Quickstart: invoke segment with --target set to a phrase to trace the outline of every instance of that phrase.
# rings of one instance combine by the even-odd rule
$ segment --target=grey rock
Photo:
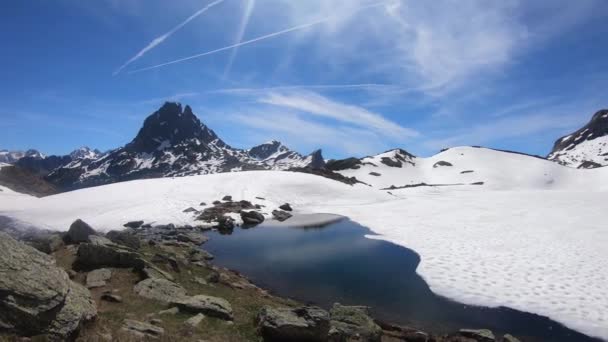
[[[166,279],[154,278],[149,278],[136,284],[134,288],[135,293],[145,298],[146,298],[169,303],[186,298],[186,290],[179,285]]]
[[[136,250],[141,247],[141,242],[139,238],[134,234],[128,231],[111,231],[106,234],[107,238],[116,244],[125,246]]]
[[[279,209],[286,211],[291,211],[293,210],[289,203],[286,203],[284,204],[280,206],[279,205]]]
[[[151,324],[133,320],[126,319],[128,320],[124,320],[122,330],[126,332],[139,338],[157,338],[161,337],[164,333],[164,329],[160,327],[155,326]]]
[[[93,269],[105,267],[126,268],[133,268],[137,270],[142,270],[146,265],[140,254],[124,247],[116,245],[101,237],[96,237],[92,243],[84,243],[79,245],[75,262],[75,266],[82,269]]]
[[[76,243],[89,242],[88,235],[97,235],[96,231],[89,225],[85,222],[80,219],[73,222],[68,231],[66,237],[67,241],[71,243]]]
[[[63,238],[60,234],[56,233],[41,232],[37,234],[24,237],[23,241],[27,244],[46,254],[50,254],[60,249],[64,244]]]
[[[317,307],[285,308],[275,308],[266,306],[261,310],[256,319],[260,333],[265,341],[326,341],[329,331],[329,314],[324,310]]]
[[[171,281],[173,281],[174,277],[168,273],[163,271],[156,267],[146,262],[146,266],[140,271],[141,276],[145,279],[151,278],[164,279]]]
[[[330,324],[329,341],[335,342],[352,340],[373,341],[381,341],[382,330],[369,315],[369,308],[361,306],[343,306],[337,303],[333,307],[330,312],[331,319]]]
[[[157,313],[160,315],[175,315],[179,313],[179,309],[176,307],[172,307],[172,308],[160,311],[160,312]]]
[[[382,176],[381,175],[381,174],[377,172],[371,172],[368,174],[376,177]]]
[[[90,292],[86,288],[79,284],[71,282],[70,291],[64,303],[47,330],[50,340],[65,341],[81,328],[85,322],[93,320],[97,315],[97,310],[95,301],[91,297]]]
[[[150,323],[156,326],[159,326],[164,322],[160,319],[156,318],[154,319],[150,319]]]
[[[88,273],[86,279],[86,287],[91,288],[102,287],[106,285],[106,281],[110,279],[112,275],[112,270],[105,268],[94,270]]]
[[[192,243],[196,245],[201,245],[207,242],[209,239],[208,237],[200,233],[194,232],[190,232],[186,233],[181,233],[177,235],[176,239],[181,242],[188,242]]]
[[[199,277],[195,277],[194,280],[194,281],[200,285],[208,285],[207,279],[206,281],[204,278]]]
[[[242,220],[245,225],[257,225],[263,223],[265,219],[264,215],[256,211],[242,211],[240,215]]]
[[[222,298],[203,295],[198,295],[196,296],[183,298],[180,300],[175,300],[171,303],[176,304],[181,312],[198,313],[202,313],[209,316],[227,320],[233,320],[233,313],[232,308],[229,302]]]
[[[69,280],[68,274],[57,266],[53,258],[33,248],[15,240],[4,233],[0,233],[0,326],[5,330],[11,331],[21,335],[29,335],[48,334],[49,340],[62,340],[66,339],[79,329],[82,323],[95,317],[97,313],[95,305],[87,289]]]
[[[195,208],[191,207],[188,208],[182,211],[185,213],[196,212],[198,212]]]
[[[226,195],[228,196],[224,196],[222,199],[222,201],[232,201],[232,196]]]
[[[185,321],[185,325],[189,326],[187,327],[195,328],[199,326],[201,322],[205,319],[206,316],[204,314],[200,313],[192,317]]]
[[[478,341],[484,342],[488,342],[495,341],[495,337],[491,330],[485,329],[460,329],[459,332],[460,335],[466,337],[472,338]]]
[[[213,271],[207,276],[206,280],[210,283],[217,283],[219,282],[221,277],[219,272],[215,271]]]
[[[122,297],[118,295],[116,295],[110,292],[104,292],[101,297],[101,301],[102,300],[109,302],[118,303],[122,303],[123,301]]]
[[[179,273],[180,271],[179,263],[178,263],[177,259],[171,256],[163,255],[165,254],[156,253],[151,260],[153,263],[160,264],[165,264],[170,266],[173,271]]]
[[[190,251],[189,261],[193,262],[206,261],[213,260],[214,256],[210,253],[204,250],[200,249],[196,250],[197,249]]]
[[[234,229],[235,225],[234,219],[228,216],[222,216],[218,221],[218,227],[217,225],[218,230],[223,231],[229,231],[233,229]]]
[[[281,222],[283,222],[287,220],[292,217],[292,214],[289,213],[281,210],[274,210],[272,213],[273,217],[277,220]]]
[[[138,221],[133,221],[127,222],[126,224],[122,225],[127,228],[140,228],[144,223],[144,221],[140,221],[142,220]]]

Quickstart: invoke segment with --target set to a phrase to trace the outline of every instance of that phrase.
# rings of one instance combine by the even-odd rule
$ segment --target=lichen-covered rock
[[[97,312],[96,305],[89,292],[86,288],[79,284],[71,282],[70,290],[63,305],[55,317],[48,329],[49,338],[59,341],[64,341],[78,331],[84,322],[89,321],[97,316]]]
[[[137,283],[134,288],[135,293],[145,298],[151,299],[163,302],[170,303],[186,298],[186,290],[181,286],[169,280],[160,278],[149,278]]]
[[[66,240],[71,243],[77,243],[88,242],[89,235],[97,235],[96,231],[89,225],[85,222],[80,219],[78,219],[72,223],[66,235]]]
[[[362,306],[343,306],[337,303],[333,307],[330,312],[331,319],[330,324],[329,341],[334,342],[339,342],[355,340],[374,342],[381,340],[382,330],[369,315],[369,308]]]
[[[13,239],[4,233],[0,233],[0,327],[4,330],[11,331],[19,335],[29,336],[33,335],[46,334],[49,340],[66,340],[76,332],[83,322],[94,318],[97,314],[95,304],[87,289],[69,280],[69,276],[66,272],[55,265],[55,261],[49,256],[33,248]]]
[[[233,313],[232,308],[229,302],[222,298],[203,295],[196,295],[198,296],[188,297],[172,301],[180,310],[180,311],[192,313],[202,313],[208,316],[214,317],[226,320],[233,320]]]
[[[96,241],[101,239],[108,240],[101,237],[97,237],[93,243],[84,243],[79,245],[75,265],[76,267],[84,269],[94,269],[103,267],[132,268],[139,270],[143,269],[146,265],[140,254],[121,246],[110,243]]]
[[[257,322],[260,333],[265,341],[326,341],[329,331],[329,314],[324,310],[317,307],[285,308],[275,308],[266,306],[262,309],[257,317]]]

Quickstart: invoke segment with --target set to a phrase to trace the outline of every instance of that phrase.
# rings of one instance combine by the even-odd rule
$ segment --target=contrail
[[[133,74],[158,68],[206,56],[250,44],[292,32],[304,29],[339,18],[346,16],[345,14],[341,16],[329,16],[309,23],[303,24],[259,37],[221,48],[187,57],[156,65],[130,71],[129,74]],[[369,5],[363,6],[347,14],[347,15],[351,15],[357,12],[374,7],[378,7],[386,4],[386,0],[385,2],[371,4]]]
[[[241,23],[240,24],[236,42],[241,43],[242,41],[252,13],[255,6],[255,0],[246,0],[247,2]],[[226,78],[230,72],[235,59],[238,52],[238,47],[231,51],[231,53],[228,62],[224,71],[223,78]]]
[[[156,38],[134,56],[112,73],[114,76],[118,75],[122,70],[132,63],[140,58],[146,53],[160,44],[176,32],[182,28],[190,22],[210,9],[215,6],[225,1],[226,0],[216,0],[203,8],[196,12],[185,20],[166,33]]]

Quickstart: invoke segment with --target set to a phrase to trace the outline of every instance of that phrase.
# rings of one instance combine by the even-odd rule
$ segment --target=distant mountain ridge
[[[288,170],[312,173],[351,184],[363,181],[374,183],[378,180],[376,166],[387,167],[391,170],[413,167],[422,160],[402,149],[394,149],[375,156],[325,161],[320,149],[306,156],[290,149],[278,141],[272,140],[249,149],[236,149],[224,142],[215,132],[200,121],[189,106],[168,102],[146,118],[141,128],[133,140],[124,146],[104,153],[84,146],[65,156],[46,156],[35,150],[19,152],[0,151],[0,163],[10,163],[42,177],[62,191],[144,178],[170,177],[253,170]],[[593,168],[608,165],[608,110],[601,110],[595,114],[589,123],[574,133],[557,140],[553,150],[546,159],[574,168]],[[369,170],[365,174],[349,171],[361,169]],[[528,156],[544,159],[538,156]]]
[[[608,165],[608,109],[603,109],[594,114],[590,122],[575,132],[561,138],[556,141],[552,151],[547,158],[566,166],[581,168],[594,168]]]
[[[294,168],[323,167],[324,163],[320,150],[307,157],[289,149],[278,141],[272,141],[246,150],[236,149],[227,144],[212,130],[200,121],[194,114],[190,106],[183,107],[178,103],[167,102],[161,108],[145,119],[144,124],[134,139],[126,145],[95,158],[84,161],[79,159],[55,169],[45,178],[63,189],[72,189],[143,178],[170,177],[250,170],[288,170]]]

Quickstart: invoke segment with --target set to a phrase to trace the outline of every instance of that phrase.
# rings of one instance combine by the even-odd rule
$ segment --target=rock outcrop
[[[327,341],[327,337],[329,332],[329,316],[328,312],[317,307],[285,308],[275,308],[266,306],[262,309],[257,317],[258,328],[265,341],[303,341],[320,342]]]
[[[94,318],[97,314],[96,307],[87,289],[71,281],[66,272],[55,265],[55,261],[49,256],[33,248],[15,240],[6,234],[0,232],[0,329],[24,336],[47,334],[50,340],[65,340],[78,330],[83,323]]]

